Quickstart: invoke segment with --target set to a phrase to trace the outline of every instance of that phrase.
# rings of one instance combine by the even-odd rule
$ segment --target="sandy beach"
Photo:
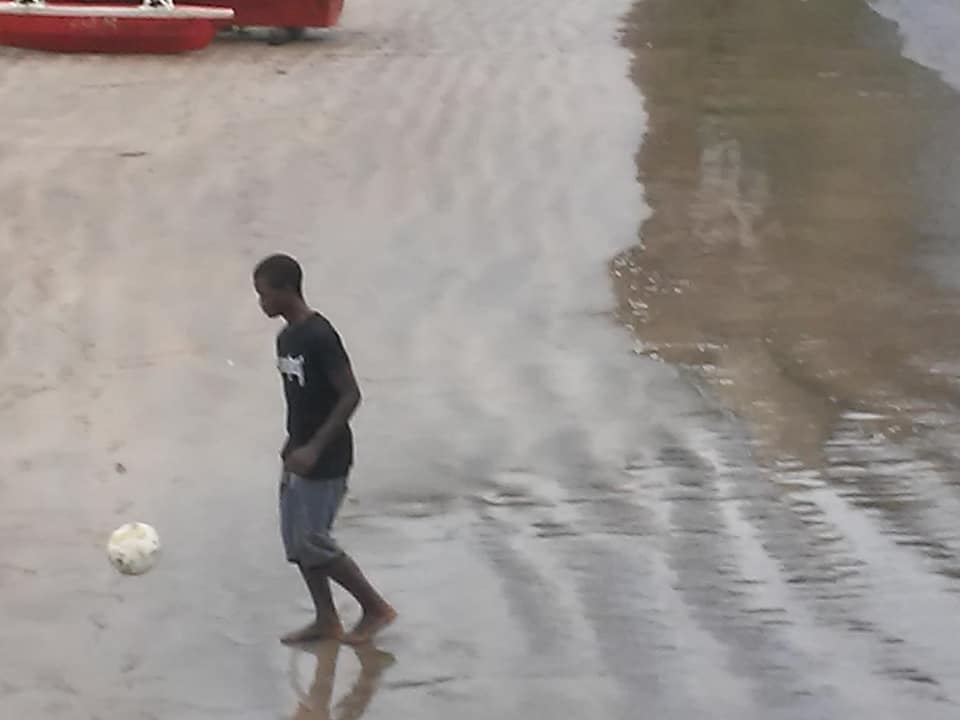
[[[58,57],[0,48],[0,372],[0,717],[77,720],[261,720],[265,718],[712,718],[763,719],[956,717],[960,664],[951,639],[958,623],[955,345],[956,290],[943,272],[952,256],[950,198],[940,194],[959,101],[943,77],[905,58],[894,25],[854,0],[794,2],[535,1],[348,3],[340,27],[279,48],[246,36],[222,37],[204,52],[177,58]],[[277,638],[309,617],[308,597],[282,555],[276,512],[283,404],[272,352],[276,326],[260,314],[249,276],[255,261],[277,249],[297,255],[307,270],[307,297],[342,330],[365,397],[356,421],[357,465],[337,533],[401,613],[373,646],[284,648]],[[118,576],[102,552],[109,531],[132,518],[156,525],[165,543],[161,564],[141,578]],[[357,609],[337,594],[347,623]]]

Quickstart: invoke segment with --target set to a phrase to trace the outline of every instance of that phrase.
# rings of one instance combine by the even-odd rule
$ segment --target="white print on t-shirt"
[[[302,355],[293,357],[289,356],[283,356],[278,359],[278,368],[283,377],[291,380],[297,379],[301,387],[305,386],[305,381],[304,360]]]

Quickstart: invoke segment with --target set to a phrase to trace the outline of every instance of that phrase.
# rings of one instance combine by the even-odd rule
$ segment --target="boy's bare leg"
[[[301,629],[284,635],[281,639],[284,643],[291,644],[329,639],[343,640],[343,627],[333,602],[327,571],[300,566],[301,573],[310,592],[316,611],[315,621]]]
[[[342,639],[350,644],[359,644],[367,641],[397,618],[397,612],[376,590],[366,578],[358,566],[348,555],[345,554],[327,566],[329,577],[345,588],[360,603],[363,613],[362,618],[352,630]]]

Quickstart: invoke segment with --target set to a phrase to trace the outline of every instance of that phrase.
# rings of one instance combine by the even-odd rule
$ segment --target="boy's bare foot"
[[[300,629],[289,633],[281,637],[281,643],[289,645],[326,640],[343,640],[343,629],[342,624],[338,621],[317,621]]]
[[[367,642],[373,638],[375,634],[389,625],[397,618],[397,612],[393,607],[385,604],[382,608],[372,611],[366,611],[355,627],[342,639],[346,644],[356,645]]]

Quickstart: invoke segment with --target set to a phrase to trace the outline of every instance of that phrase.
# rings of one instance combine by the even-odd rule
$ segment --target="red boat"
[[[0,44],[24,48],[59,52],[163,54],[187,52],[204,48],[211,42],[220,27],[231,24],[235,13],[228,7],[180,5],[174,7],[172,0],[145,0],[141,5],[56,2],[47,4],[41,0],[16,0],[12,2],[0,2]]]
[[[270,27],[297,30],[308,28],[327,28],[337,24],[343,11],[344,0],[205,0],[206,5],[234,9],[236,19],[230,24],[240,27]]]

